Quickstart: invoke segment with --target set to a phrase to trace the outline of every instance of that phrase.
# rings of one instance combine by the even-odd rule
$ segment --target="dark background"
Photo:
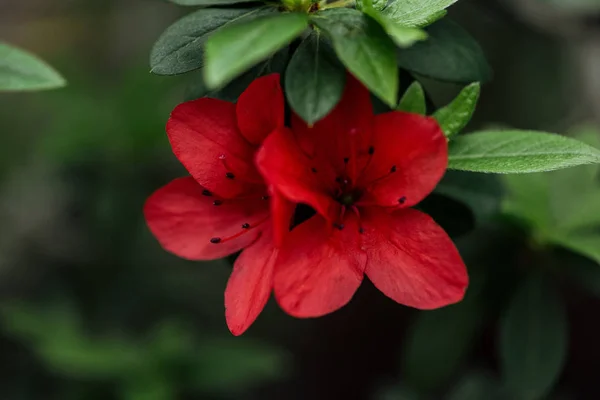
[[[318,320],[297,320],[285,315],[272,301],[244,337],[232,338],[224,322],[223,293],[231,266],[226,260],[206,263],[186,262],[164,252],[146,229],[141,211],[145,197],[163,184],[185,173],[172,154],[163,128],[171,109],[183,98],[184,87],[193,77],[162,77],[150,75],[147,59],[152,43],[168,25],[189,10],[157,0],[0,0],[0,38],[37,53],[56,67],[69,80],[68,88],[36,94],[0,94],[0,400],[93,399],[153,400],[186,399],[384,399],[443,398],[469,370],[497,376],[497,322],[524,269],[547,264],[529,250],[523,235],[496,215],[469,234],[455,235],[475,283],[480,270],[492,271],[482,288],[474,283],[472,290],[485,293],[484,321],[455,364],[452,352],[437,351],[436,340],[452,334],[462,320],[449,321],[447,327],[436,328],[420,341],[431,344],[430,353],[418,357],[434,377],[408,375],[405,370],[409,330],[419,313],[388,300],[366,281],[348,307]],[[600,6],[573,10],[568,0],[463,0],[451,8],[450,16],[462,23],[481,44],[495,72],[494,80],[483,87],[481,103],[469,129],[495,125],[568,133],[584,123],[593,126],[600,121]],[[598,374],[600,367],[598,300],[578,288],[559,282],[567,304],[570,332],[567,362],[552,398],[599,399]],[[458,86],[428,84],[435,104],[442,105],[456,94]],[[460,221],[443,221],[448,232],[464,233]],[[430,200],[433,215],[454,212]],[[442,379],[435,378],[437,368],[451,366]],[[587,261],[572,257],[561,266]],[[454,395],[457,400],[479,398]]]

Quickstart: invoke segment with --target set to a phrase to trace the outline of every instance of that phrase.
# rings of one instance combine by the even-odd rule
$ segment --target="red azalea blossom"
[[[168,122],[166,130],[175,155],[190,173],[192,177],[179,178],[156,191],[146,202],[144,212],[149,228],[165,249],[183,258],[194,260],[208,260],[221,258],[244,249],[235,264],[225,292],[226,320],[234,336],[243,333],[263,309],[273,288],[273,268],[277,253],[274,243],[281,241],[281,233],[289,230],[289,222],[293,209],[290,203],[272,190],[268,189],[254,162],[255,153],[265,138],[272,132],[284,126],[284,101],[277,73],[255,80],[240,97],[236,104],[210,98],[205,98],[184,103],[176,107]]]
[[[349,77],[343,98],[331,114],[310,128],[299,117],[292,118],[292,129],[281,127],[267,138],[257,156],[257,163],[266,180],[291,201],[311,205],[319,213],[291,231],[279,251],[274,283],[275,296],[281,307],[290,314],[299,317],[316,317],[335,311],[349,302],[366,274],[376,287],[389,297],[399,303],[422,309],[438,308],[461,300],[468,284],[466,268],[451,239],[428,215],[410,208],[418,203],[432,191],[445,173],[448,159],[447,142],[437,122],[429,117],[400,112],[391,112],[379,115],[373,114],[368,91],[355,78]]]

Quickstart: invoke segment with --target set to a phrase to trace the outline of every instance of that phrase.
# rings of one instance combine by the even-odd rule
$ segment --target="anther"
[[[244,223],[242,226],[243,229],[248,229],[250,228],[250,224],[248,223]]]
[[[316,168],[312,167],[311,170],[313,173],[317,173],[318,172]]]
[[[375,151],[375,148],[372,146],[370,146],[368,150],[368,154],[371,155],[373,155]]]
[[[390,169],[390,173],[394,173],[398,170],[397,169],[396,165],[393,165]]]
[[[233,180],[234,178],[235,180],[235,175],[233,173],[229,172],[228,172],[225,174],[226,178]]]
[[[343,160],[345,164],[348,164],[349,160],[350,160],[349,157],[345,157]]]
[[[217,237],[215,237],[210,239],[210,243],[215,244],[219,244],[221,242],[221,238]]]
[[[261,197],[261,200],[268,200],[269,198],[269,196],[267,195],[265,195]]]
[[[404,204],[406,201],[407,200],[405,196],[404,196],[400,198],[399,197],[398,202],[400,204]]]
[[[214,206],[219,206],[223,204],[224,203],[220,200],[215,200],[213,203]]]
[[[363,234],[364,232],[364,228],[363,227],[359,227],[359,234]]]
[[[333,226],[338,229],[341,230],[343,230],[345,226],[343,225],[345,224],[335,224],[334,222]]]
[[[209,190],[205,189],[202,191],[202,195],[207,196],[212,196],[212,194]]]

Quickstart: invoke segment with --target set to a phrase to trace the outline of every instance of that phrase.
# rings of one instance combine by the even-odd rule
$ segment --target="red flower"
[[[175,108],[168,122],[166,130],[175,155],[192,176],[174,180],[154,193],[146,202],[144,212],[149,228],[165,249],[181,257],[192,260],[205,260],[218,259],[244,249],[235,264],[225,292],[226,320],[233,335],[242,334],[261,312],[271,293],[273,284],[273,268],[277,253],[273,237],[280,241],[282,232],[288,232],[293,206],[274,191],[269,190],[254,164],[255,152],[268,134],[284,126],[284,101],[277,73],[255,80],[240,97],[236,104],[209,98],[204,98],[182,104]]]
[[[366,274],[376,287],[386,295],[399,303],[422,309],[437,308],[462,300],[468,282],[465,266],[451,239],[428,215],[408,207],[416,205],[433,190],[445,172],[448,156],[447,141],[435,120],[419,115],[397,112],[373,115],[368,91],[353,78],[349,77],[343,99],[331,114],[310,128],[296,116],[292,121],[292,130],[281,127],[267,138],[257,156],[257,163],[266,180],[291,201],[311,205],[319,214],[292,230],[279,252],[274,283],[275,295],[281,307],[290,314],[299,317],[315,317],[329,313],[345,305],[352,297]]]

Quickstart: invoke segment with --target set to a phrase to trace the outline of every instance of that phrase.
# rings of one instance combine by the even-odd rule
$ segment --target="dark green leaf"
[[[202,67],[204,63],[204,46],[207,39],[217,30],[235,23],[251,20],[257,17],[273,13],[275,9],[268,7],[250,7],[246,8],[203,9],[199,10],[177,21],[164,32],[153,47],[150,58],[151,72],[161,75],[173,75],[188,72]]]
[[[384,14],[397,23],[406,26],[423,26],[428,25],[441,18],[445,13],[445,9],[459,0],[396,0],[390,2],[382,10]]]
[[[288,66],[285,78],[285,90],[287,98],[292,109],[308,123],[312,124],[327,115],[341,99],[345,84],[345,69],[338,62],[328,45],[317,32],[310,35],[301,43]]]
[[[450,143],[449,154],[449,168],[453,169],[480,172],[503,173],[525,173],[547,171],[580,165],[600,162],[600,151],[574,139],[554,134],[531,131],[508,130],[506,131],[485,131],[458,137]]]
[[[371,6],[364,6],[362,10],[363,12],[371,17],[379,23],[398,46],[402,48],[410,47],[415,43],[427,39],[427,33],[423,30],[419,28],[410,26],[402,25],[393,20]]]
[[[457,371],[465,359],[472,346],[474,338],[481,328],[483,321],[483,305],[476,293],[480,288],[473,285],[469,290],[468,297],[461,302],[441,309],[420,312],[416,321],[409,331],[405,344],[403,365],[405,379],[414,387],[420,388],[426,391],[430,391],[448,382]]]
[[[463,89],[455,99],[448,105],[437,110],[433,115],[440,125],[446,137],[450,138],[461,131],[468,123],[471,119],[478,101],[480,92],[480,83],[473,83]]]
[[[204,70],[204,76],[207,86],[211,88],[218,88],[223,86],[231,80],[242,73],[250,67],[267,58],[302,33],[308,25],[308,15],[301,13],[281,13],[258,18],[248,22],[232,25],[218,31],[206,42],[206,66]]]
[[[417,74],[438,80],[460,83],[485,82],[491,78],[491,70],[480,47],[474,39],[465,31],[461,27],[447,19],[443,19],[432,25],[426,29],[429,36],[428,40],[416,44],[409,48],[399,50],[397,60],[401,67]]]
[[[331,40],[336,53],[345,66],[376,95],[392,107],[396,106],[398,87],[398,73],[394,57],[395,45],[380,25],[370,17],[354,9],[336,8],[319,13],[312,17],[312,22],[320,29],[324,31]]]
[[[540,276],[535,275],[527,279],[516,292],[501,322],[500,333],[500,355],[502,371],[506,385],[516,398],[533,400],[540,399],[550,391],[561,373],[567,352],[567,342],[568,329],[564,304],[561,298],[554,288]]]
[[[499,178],[495,175],[457,171],[448,171],[436,188],[435,192],[449,197],[468,205],[473,212],[478,221],[483,221],[493,215],[499,210],[503,192],[501,183]]]
[[[225,5],[241,3],[257,2],[257,0],[168,0],[171,2],[179,5],[186,6],[212,6]]]
[[[425,93],[421,84],[417,81],[414,81],[408,88],[401,99],[397,108],[398,111],[401,111],[426,115],[426,102]]]
[[[21,49],[9,45],[5,43],[0,42],[0,91],[29,91],[53,89],[64,86],[66,83],[62,76],[50,66],[34,55]]]
[[[247,71],[237,78],[231,81],[227,86],[215,91],[211,91],[204,82],[202,71],[194,75],[192,81],[186,89],[185,96],[186,101],[193,100],[203,97],[210,97],[232,102],[236,102],[241,93],[248,87],[251,82],[260,77],[272,73],[283,73],[287,64],[288,56],[288,49],[284,48],[267,60],[258,64]]]

